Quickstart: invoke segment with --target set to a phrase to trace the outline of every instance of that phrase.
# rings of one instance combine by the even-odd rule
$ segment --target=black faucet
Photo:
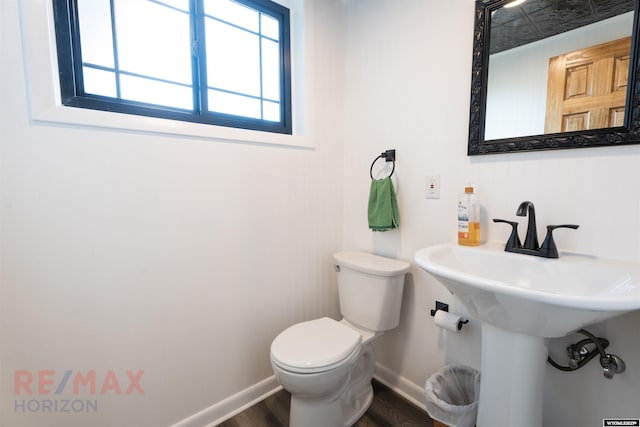
[[[523,217],[528,215],[528,226],[525,239],[524,245],[524,249],[534,250],[538,250],[540,247],[538,242],[536,221],[535,214],[535,208],[533,203],[529,201],[523,201],[519,206],[515,215]]]
[[[559,254],[552,233],[557,228],[567,228],[576,229],[580,226],[574,224],[552,225],[547,226],[547,234],[543,242],[542,246],[539,246],[537,235],[537,230],[535,216],[535,209],[533,203],[529,201],[523,201],[520,205],[516,213],[517,216],[524,216],[528,215],[528,226],[524,246],[521,242],[517,230],[518,222],[494,218],[492,222],[499,223],[506,223],[512,225],[512,231],[505,247],[505,251],[549,258],[558,258]]]

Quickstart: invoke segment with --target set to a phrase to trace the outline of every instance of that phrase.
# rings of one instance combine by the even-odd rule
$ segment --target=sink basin
[[[559,259],[549,259],[504,252],[504,244],[492,242],[478,247],[465,247],[447,243],[419,250],[414,257],[417,264],[435,277],[456,296],[475,318],[498,327],[519,333],[541,337],[560,337],[586,326],[640,308],[640,264],[606,259],[590,255],[562,252]]]
[[[465,247],[454,244],[437,245],[420,250],[415,254],[415,261],[423,269],[435,277],[459,299],[473,317],[481,321],[482,337],[481,379],[478,412],[477,427],[513,426],[526,427],[542,427],[543,396],[547,354],[547,338],[560,337],[581,328],[640,308],[640,263],[627,262],[574,253],[560,253],[560,259],[550,259],[505,252],[503,243],[490,243],[479,247]]]

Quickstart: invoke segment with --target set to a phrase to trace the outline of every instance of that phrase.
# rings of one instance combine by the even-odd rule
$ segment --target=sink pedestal
[[[502,329],[482,321],[482,344],[481,377],[477,427],[515,426],[524,427],[542,427],[542,419],[543,387],[548,349],[544,338],[515,333]]]

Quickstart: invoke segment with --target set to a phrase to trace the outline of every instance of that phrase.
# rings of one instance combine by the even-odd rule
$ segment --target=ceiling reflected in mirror
[[[578,28],[634,10],[634,0],[539,0],[533,1],[529,0],[513,7],[503,7],[492,12],[491,21],[490,54],[497,53],[543,39]]]

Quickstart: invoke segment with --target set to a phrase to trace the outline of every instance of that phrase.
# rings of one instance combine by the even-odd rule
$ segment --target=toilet
[[[270,359],[276,379],[291,395],[290,427],[350,427],[364,414],[373,399],[372,380],[375,364],[371,343],[385,331],[396,328],[399,323],[405,273],[409,271],[410,263],[356,251],[347,251],[334,254],[333,259],[337,274],[340,308],[343,318],[339,321],[326,317],[295,324],[282,332],[272,341]]]

